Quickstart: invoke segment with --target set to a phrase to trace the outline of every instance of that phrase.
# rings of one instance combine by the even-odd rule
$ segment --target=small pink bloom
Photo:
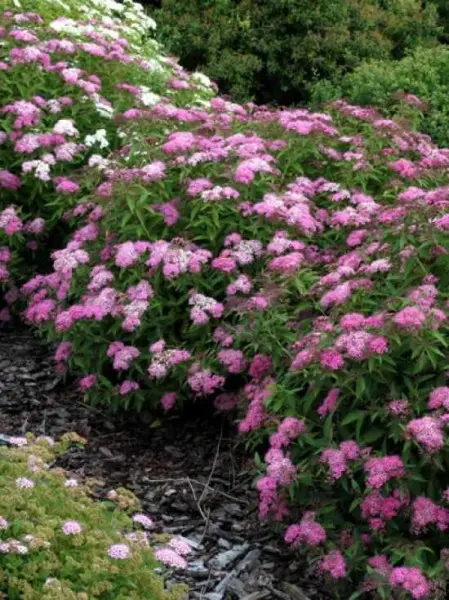
[[[161,400],[161,404],[165,411],[169,411],[170,410],[175,406],[176,402],[177,394],[174,392],[167,392],[162,396]]]
[[[108,550],[108,554],[110,558],[121,560],[127,559],[131,557],[131,551],[128,545],[123,543],[116,543],[118,544],[111,545]]]
[[[35,487],[35,483],[31,480],[27,478],[23,477],[20,477],[16,479],[16,484],[18,488],[25,489],[30,489]]]
[[[166,547],[155,550],[155,555],[156,559],[168,566],[176,568],[184,569],[187,567],[187,563],[185,559],[179,555],[176,551],[171,548]]]
[[[333,579],[341,579],[346,577],[346,563],[344,558],[341,552],[334,550],[324,556],[320,562],[319,569],[324,572],[329,574]]]
[[[150,529],[154,526],[153,522],[150,517],[147,516],[143,514],[138,513],[133,516],[133,520],[134,522],[139,524],[146,529]]]
[[[321,352],[320,357],[320,364],[325,368],[332,370],[338,370],[344,365],[344,360],[342,354],[336,350],[332,349],[326,349]]]
[[[183,540],[179,538],[172,538],[168,544],[176,553],[182,556],[189,555],[192,551],[192,549],[188,543]]]
[[[82,529],[81,525],[76,521],[72,520],[69,520],[65,521],[61,528],[64,534],[67,535],[76,535],[80,533],[81,533]]]
[[[79,383],[80,389],[84,391],[85,391],[89,389],[94,386],[97,382],[97,376],[93,374],[92,374],[82,378]]]

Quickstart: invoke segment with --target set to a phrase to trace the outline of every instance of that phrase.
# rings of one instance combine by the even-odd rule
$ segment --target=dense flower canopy
[[[220,410],[238,408],[240,432],[270,441],[258,483],[261,516],[286,523],[285,541],[306,552],[318,569],[344,588],[349,580],[371,588],[407,590],[414,598],[433,597],[431,590],[444,579],[446,547],[441,532],[447,528],[447,394],[448,260],[447,256],[449,152],[404,123],[386,119],[379,112],[337,101],[325,113],[233,103],[216,95],[207,77],[185,72],[173,59],[165,57],[150,35],[153,24],[136,4],[88,0],[80,3],[39,2],[37,8],[22,0],[22,8],[12,6],[0,18],[0,66],[7,91],[0,109],[1,209],[0,279],[5,290],[1,319],[7,321],[15,310],[59,345],[55,355],[58,371],[75,371],[90,400],[127,408],[160,407],[165,411],[201,396]],[[163,548],[159,558],[178,567],[186,560],[172,548]],[[121,561],[131,556],[127,544],[119,542],[108,554]],[[420,548],[431,548],[425,559]],[[66,531],[74,536],[73,521]]]

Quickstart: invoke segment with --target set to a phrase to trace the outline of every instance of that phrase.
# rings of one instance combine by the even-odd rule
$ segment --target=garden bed
[[[280,544],[270,528],[257,518],[257,496],[250,462],[231,423],[223,417],[212,419],[191,414],[187,420],[181,415],[166,419],[161,426],[150,418],[137,421],[135,417],[115,415],[103,409],[87,406],[74,386],[66,384],[56,377],[50,350],[32,337],[28,330],[0,330],[0,366],[3,376],[0,385],[0,432],[13,435],[29,432],[55,437],[72,430],[89,440],[85,450],[73,448],[57,462],[76,477],[93,477],[99,480],[95,493],[102,499],[111,488],[125,487],[133,491],[155,523],[155,531],[186,537],[194,547],[187,570],[168,574],[168,582],[187,582],[191,591],[188,597],[215,600],[234,598],[252,600],[278,598],[288,600],[327,599],[327,595],[319,590],[320,582]]]

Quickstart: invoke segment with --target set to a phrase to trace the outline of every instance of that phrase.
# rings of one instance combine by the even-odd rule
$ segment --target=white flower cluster
[[[149,88],[145,86],[141,86],[141,92],[140,99],[143,105],[146,106],[153,106],[158,103],[161,99],[161,96],[152,92],[151,92]]]
[[[203,87],[210,88],[212,84],[211,80],[204,74],[200,72],[194,72],[191,76],[194,81],[199,85]]]
[[[48,2],[55,3],[62,7],[67,13],[72,13],[75,18],[77,13],[83,15],[87,18],[95,18],[101,20],[107,27],[113,25],[119,28],[123,33],[144,35],[150,30],[156,29],[156,23],[152,18],[145,14],[143,7],[139,4],[130,0],[125,0],[122,4],[113,0],[83,0],[83,2],[70,3],[66,3],[61,0],[45,0]],[[90,32],[94,29],[98,31],[98,27],[87,24],[81,27],[77,24],[75,28],[73,19],[58,19],[50,25],[54,29],[78,37],[82,36]],[[118,32],[110,29],[101,28],[100,32],[104,35],[114,38]],[[13,2],[19,4],[19,0],[13,0]]]
[[[99,129],[93,134],[85,136],[84,142],[86,146],[91,147],[97,144],[102,149],[107,148],[109,145],[106,135],[106,129]]]
[[[53,129],[53,133],[71,137],[77,137],[79,134],[79,132],[71,119],[61,119],[55,123]]]

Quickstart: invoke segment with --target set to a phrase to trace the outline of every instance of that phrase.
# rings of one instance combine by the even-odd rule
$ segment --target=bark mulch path
[[[126,487],[136,494],[155,523],[155,530],[183,537],[190,543],[193,549],[187,570],[167,573],[167,584],[182,582],[189,584],[191,599],[218,600],[325,600],[330,597],[315,587],[321,585],[315,576],[291,555],[269,526],[260,522],[257,515],[257,498],[250,458],[246,455],[233,426],[222,417],[178,416],[167,418],[156,428],[130,417],[113,415],[104,408],[86,406],[74,386],[61,383],[55,374],[51,351],[25,330],[0,331],[0,433],[19,435],[30,431],[36,434],[56,437],[73,430],[89,440],[85,450],[74,449],[61,459],[59,464],[75,475],[93,477],[103,480],[97,491],[100,498],[113,488]]]

